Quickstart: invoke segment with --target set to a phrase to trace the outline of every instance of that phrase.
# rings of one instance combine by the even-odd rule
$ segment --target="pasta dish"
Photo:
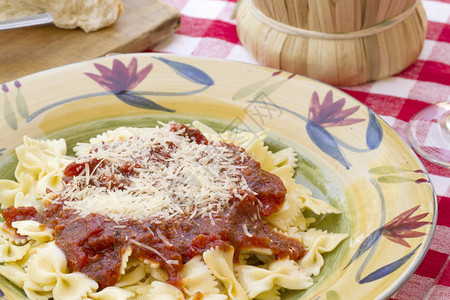
[[[291,147],[273,153],[264,145],[265,133],[231,132],[218,133],[196,120],[191,127],[174,121],[151,128],[121,127],[104,133],[75,147],[75,157],[67,157],[65,140],[35,140],[25,136],[23,145],[16,148],[18,163],[15,172],[16,181],[0,179],[0,202],[4,221],[0,226],[0,274],[22,289],[30,299],[279,299],[283,290],[301,290],[310,287],[324,263],[322,253],[332,251],[348,235],[309,228],[314,219],[303,214],[307,209],[316,215],[339,214],[339,210],[323,200],[314,198],[307,188],[295,182],[296,153]]]

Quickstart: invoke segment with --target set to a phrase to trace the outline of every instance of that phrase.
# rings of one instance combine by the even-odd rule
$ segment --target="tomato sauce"
[[[234,247],[234,258],[237,262],[239,254],[243,250],[256,247],[271,249],[276,258],[288,257],[295,260],[304,256],[305,251],[299,241],[280,234],[262,221],[261,216],[269,216],[278,211],[284,203],[286,190],[280,178],[261,169],[260,164],[246,155],[244,160],[240,159],[235,162],[247,167],[242,169],[242,175],[246,180],[248,185],[255,194],[247,193],[238,198],[234,197],[222,212],[214,212],[209,216],[198,216],[193,218],[188,215],[180,214],[165,222],[156,218],[140,220],[131,219],[116,221],[104,215],[92,213],[82,218],[75,210],[64,207],[64,198],[54,201],[46,206],[42,214],[31,207],[8,208],[1,212],[8,226],[14,221],[30,219],[45,224],[55,230],[54,236],[57,245],[66,254],[69,270],[82,272],[97,282],[101,289],[116,284],[120,278],[122,256],[130,247],[132,251],[131,257],[142,260],[149,260],[159,263],[169,276],[168,282],[175,285],[179,284],[182,266],[192,258],[203,253],[213,247],[218,247],[225,250]],[[194,143],[209,143],[201,132],[181,124],[174,124],[173,131],[182,131]],[[71,178],[81,172],[85,165],[74,162],[66,167],[64,180],[69,183]],[[131,176],[139,162],[126,162],[122,169],[122,173]],[[238,154],[244,152],[243,148],[230,144],[224,144]],[[118,186],[113,178],[105,178],[105,185]],[[91,161],[89,166],[99,168],[100,161]]]

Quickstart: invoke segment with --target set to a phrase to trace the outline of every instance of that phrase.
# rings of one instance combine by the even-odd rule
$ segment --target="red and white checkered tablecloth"
[[[370,83],[354,87],[341,89],[368,106],[378,114],[406,140],[407,121],[417,112],[428,105],[440,101],[450,101],[450,0],[422,0],[429,22],[428,31],[423,49],[416,63],[397,75]],[[236,31],[236,21],[230,17],[236,5],[236,0],[163,0],[179,9],[181,16],[181,27],[178,32],[148,51],[217,58],[253,63],[258,63],[243,47],[238,38]],[[450,170],[421,159],[429,174],[436,191],[438,203],[438,215],[436,232],[432,244],[423,261],[411,278],[397,292],[391,299],[450,299]]]

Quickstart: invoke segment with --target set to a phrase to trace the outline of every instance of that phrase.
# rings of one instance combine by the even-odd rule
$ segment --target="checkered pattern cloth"
[[[416,63],[397,75],[370,83],[354,87],[341,89],[368,106],[393,127],[396,132],[406,140],[407,121],[417,112],[428,105],[441,101],[450,101],[450,0],[422,0],[429,22],[428,30],[423,50]],[[243,47],[238,38],[236,31],[236,20],[231,18],[237,0],[163,0],[179,9],[181,16],[181,27],[178,32],[148,51],[207,57],[211,57],[258,64]],[[407,300],[422,299],[450,299],[450,171],[420,158],[429,174],[436,190],[438,205],[438,215],[436,232],[432,244],[423,261],[411,278],[403,285],[391,299]],[[450,145],[444,145],[448,150]]]

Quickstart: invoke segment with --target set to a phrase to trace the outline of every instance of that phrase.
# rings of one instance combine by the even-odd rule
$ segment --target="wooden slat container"
[[[237,32],[242,43],[260,64],[314,78],[335,85],[356,85],[386,77],[400,72],[414,62],[419,55],[424,43],[427,26],[426,16],[420,0],[241,0],[237,12]]]

